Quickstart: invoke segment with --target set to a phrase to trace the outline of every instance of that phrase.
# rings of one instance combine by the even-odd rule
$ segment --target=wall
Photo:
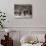
[[[46,0],[0,0],[0,10],[2,10],[3,12],[6,12],[6,16],[7,16],[7,21],[5,22],[5,26],[8,27],[8,29],[11,29],[11,31],[22,31],[20,32],[20,38],[23,35],[28,33],[30,34],[31,33],[31,31],[38,31],[39,32],[39,31],[46,31],[46,5],[45,4],[46,4]],[[16,19],[14,15],[14,4],[27,4],[28,3],[28,4],[32,4],[32,10],[33,12],[32,13],[34,14],[32,15],[32,19],[30,18],[29,19]],[[18,38],[19,35],[17,35],[17,32],[15,36]],[[19,43],[16,43],[17,46],[20,45]],[[46,32],[43,32],[46,33]],[[18,42],[18,41],[15,41]],[[17,40],[19,40],[17,39]],[[26,31],[26,32],[25,32]],[[37,33],[37,32],[36,32]],[[1,34],[1,33],[0,33]],[[2,37],[2,36],[1,36]]]
[[[6,12],[7,17],[8,21],[6,25],[8,27],[46,27],[46,7],[45,3],[46,5],[46,0],[0,0],[0,10],[4,11],[5,12]],[[32,7],[33,12],[32,19],[16,19],[14,15],[14,4],[28,4],[26,3],[31,4],[32,4],[33,8]]]
[[[28,33],[30,34],[31,31],[46,31],[46,7],[45,3],[46,5],[46,0],[0,0],[0,10],[3,10],[1,11],[6,12],[7,20],[5,23],[5,26],[9,28],[7,29],[11,29],[13,32],[13,30],[16,31],[21,31],[20,34],[20,36]],[[33,6],[32,11],[33,11],[32,20],[31,18],[27,19],[16,19],[14,15],[14,4],[28,4],[26,3],[31,4],[32,4],[32,8]],[[16,36],[18,36],[17,33]],[[24,32],[25,31],[27,32]],[[17,40],[18,40],[18,39],[17,38]],[[17,46],[18,46],[18,45],[17,44]]]
[[[22,31],[20,33],[20,37],[26,34],[30,34],[29,35],[33,32],[30,31],[38,31],[38,32],[41,31],[46,31],[46,7],[45,3],[46,5],[46,0],[0,0],[0,11],[6,12],[7,20],[5,23],[5,26],[9,28],[7,29],[11,29],[13,32],[13,30],[16,31]],[[14,15],[14,4],[28,4],[26,3],[31,4],[32,4],[32,11],[33,15],[32,16],[32,20],[31,18],[27,19],[23,18],[25,19],[16,19]],[[19,33],[18,36],[16,32],[16,34],[14,33],[16,38],[15,39],[19,40],[17,38],[19,37]],[[16,45],[16,46],[21,45],[16,41],[17,42]],[[14,46],[15,46],[15,40],[14,42]],[[46,33],[46,32],[43,32],[45,33]],[[2,37],[1,35],[0,37]],[[25,32],[24,33],[24,31],[25,31]],[[36,32],[36,33],[37,33],[37,32]]]
[[[25,31],[26,30],[26,31],[46,31],[46,5],[45,4],[46,4],[46,0],[0,0],[0,10],[2,10],[3,12],[6,12],[6,15],[7,15],[7,21],[6,21],[7,23],[5,23],[5,25],[6,27],[14,27],[12,29],[19,30],[19,31]],[[19,3],[19,4],[27,4],[28,3],[28,4],[32,4],[33,7],[32,10],[33,10],[33,15],[32,15],[32,19],[16,19],[14,15],[14,4],[18,4]],[[18,27],[18,28],[15,28],[15,27]],[[26,27],[26,28],[23,28],[23,27]],[[19,28],[20,27],[20,28]]]

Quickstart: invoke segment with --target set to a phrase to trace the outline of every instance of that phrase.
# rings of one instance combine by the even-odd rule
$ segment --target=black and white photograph
[[[24,5],[20,4],[15,4],[14,7],[14,13],[15,17],[20,18],[32,18],[32,5],[30,4],[22,4]]]

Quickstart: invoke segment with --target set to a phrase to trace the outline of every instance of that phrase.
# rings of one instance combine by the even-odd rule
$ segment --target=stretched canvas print
[[[22,4],[24,5],[20,4],[15,4],[14,7],[14,14],[16,18],[32,18],[32,5],[30,4]]]

